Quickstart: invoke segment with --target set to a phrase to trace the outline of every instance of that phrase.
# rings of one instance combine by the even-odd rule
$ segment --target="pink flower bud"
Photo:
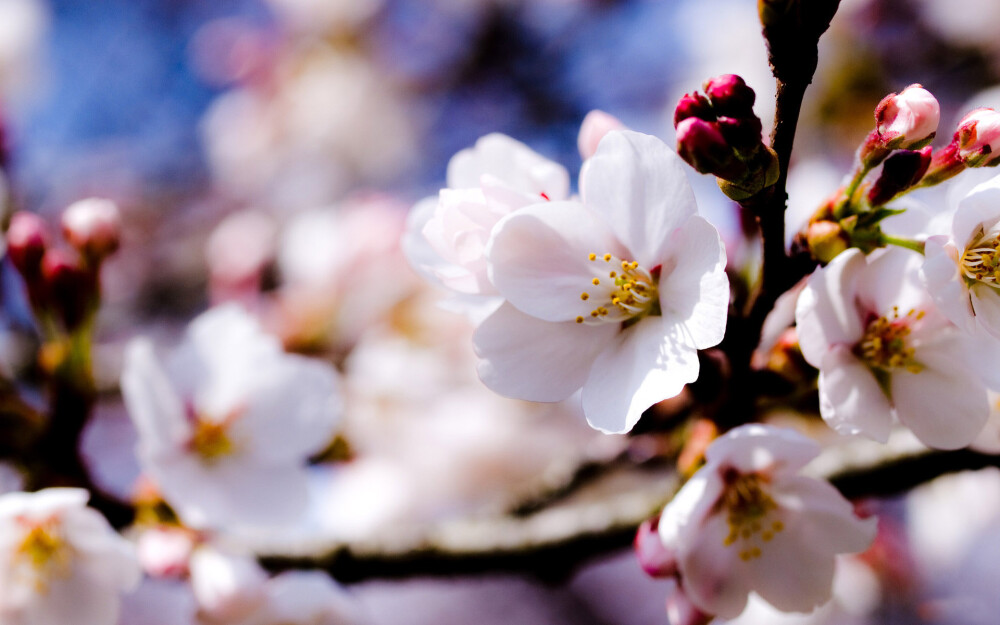
[[[78,328],[89,314],[96,292],[96,278],[94,274],[86,270],[72,251],[59,248],[46,250],[41,263],[41,274],[46,286],[46,291],[51,299],[51,304],[63,322],[66,329],[71,332]]]
[[[76,202],[68,207],[62,215],[62,231],[68,242],[88,259],[101,260],[117,250],[120,241],[121,225],[121,218],[116,204],[110,200],[95,198],[91,198]]]
[[[707,625],[714,617],[703,612],[691,601],[681,587],[678,586],[666,599],[666,609],[668,620],[671,625]]]
[[[755,93],[740,76],[729,74],[709,79],[702,88],[711,102],[716,115],[740,118],[753,116],[752,108],[755,101]]]
[[[136,545],[137,556],[140,564],[145,572],[154,577],[182,577],[188,573],[189,560],[195,547],[196,537],[192,532],[179,527],[160,526],[146,530],[139,535]]]
[[[637,532],[633,545],[641,568],[650,576],[656,578],[673,576],[677,571],[676,554],[665,547],[658,533],[659,516],[642,523]]]
[[[714,123],[691,117],[683,120],[677,125],[677,153],[695,169],[701,173],[710,173],[725,179],[737,179],[744,173],[745,168],[735,157],[732,148]]]
[[[919,85],[915,84],[908,87],[898,94],[890,94],[881,101],[875,110],[876,132],[883,144],[899,143],[891,147],[902,148],[920,147],[935,136],[940,117],[940,106],[935,97]]]
[[[1000,159],[1000,155],[994,155],[1000,147],[1000,113],[990,108],[980,108],[968,113],[960,122],[955,137],[958,143],[960,158],[972,167],[993,165]]]
[[[21,274],[27,279],[38,275],[41,262],[48,245],[48,236],[45,222],[36,214],[25,212],[18,212],[13,215],[7,232],[8,252],[12,262]]]
[[[932,152],[931,146],[926,146],[919,151],[903,150],[896,152],[884,162],[881,174],[871,188],[868,195],[869,203],[873,206],[881,206],[892,200],[900,192],[911,187],[921,180],[931,164]]]
[[[592,110],[585,117],[582,123],[578,137],[578,146],[581,157],[585,160],[594,155],[601,140],[608,132],[625,128],[624,124],[612,115],[599,110]]]
[[[686,94],[680,98],[676,107],[674,117],[674,122],[675,128],[682,120],[694,117],[708,121],[715,121],[715,115],[709,102],[705,97],[697,93],[692,94]]]

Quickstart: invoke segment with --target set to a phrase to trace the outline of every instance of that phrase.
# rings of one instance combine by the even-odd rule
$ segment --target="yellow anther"
[[[575,321],[577,322],[575,323],[582,324],[584,321],[584,317],[580,316],[577,316]]]
[[[609,273],[609,277],[612,278],[616,278],[617,274],[614,270]]]
[[[592,284],[595,285],[595,286],[600,284],[600,282],[599,278],[596,278],[596,277],[592,279]]]
[[[612,255],[609,253],[605,253],[603,257],[603,260],[606,262],[610,262]]]
[[[581,300],[585,301],[589,299],[590,295],[586,292],[582,292],[580,296]]]
[[[590,253],[588,257],[590,261],[595,261],[597,257],[595,253]]]

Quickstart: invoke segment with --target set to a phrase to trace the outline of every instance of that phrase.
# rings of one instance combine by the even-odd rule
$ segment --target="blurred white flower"
[[[236,305],[212,309],[192,321],[183,342],[162,365],[148,340],[135,338],[127,350],[122,378],[122,389],[126,404],[140,436],[138,454],[143,467],[187,525],[198,528],[284,524],[296,520],[306,505],[306,459],[326,446],[333,436],[340,410],[339,384],[333,368],[323,362],[284,353],[277,339],[262,332],[253,318]]]
[[[201,614],[209,623],[230,624],[241,623],[260,611],[264,602],[264,588],[268,578],[266,573],[251,555],[226,551],[210,545],[203,545],[193,552],[190,563],[190,576],[191,586]]]
[[[40,75],[40,58],[44,42],[49,26],[49,13],[45,4],[39,0],[0,0],[0,95],[8,96],[32,87]]]
[[[591,426],[606,432],[630,431],[646,408],[676,395],[699,375],[698,350],[716,345],[724,335],[729,301],[729,284],[725,273],[726,253],[716,228],[700,216],[680,158],[657,138],[629,131],[613,131],[603,139],[595,156],[585,163],[581,176],[582,203],[570,201],[533,204],[508,215],[495,226],[487,250],[491,280],[506,302],[478,326],[473,340],[480,360],[479,373],[485,384],[502,395],[535,401],[562,401],[582,387],[583,410]]]
[[[799,471],[820,452],[818,444],[792,430],[760,425],[744,425],[715,440],[706,451],[706,462],[669,503],[660,518],[659,531],[665,548],[675,551],[683,592],[701,611],[731,619],[742,612],[752,591],[781,611],[807,612],[831,599],[836,554],[865,550],[875,537],[876,519],[858,519],[850,503],[827,482],[799,475]]]
[[[100,513],[86,506],[89,494],[83,489],[51,488],[34,493],[15,492],[0,496],[0,623],[7,625],[49,625],[67,623],[78,625],[115,625],[118,616],[121,595],[139,585],[141,574],[132,546],[114,531]]]

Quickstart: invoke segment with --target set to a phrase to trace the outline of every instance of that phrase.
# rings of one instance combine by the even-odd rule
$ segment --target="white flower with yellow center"
[[[752,591],[780,610],[806,612],[830,600],[836,554],[863,551],[875,537],[876,519],[862,520],[855,516],[852,505],[827,482],[797,474],[820,451],[818,444],[792,430],[761,425],[744,425],[713,441],[706,452],[706,464],[690,479],[664,509],[657,528],[665,548],[675,553],[681,587],[689,600],[703,612],[732,619],[742,612]]]
[[[562,166],[539,155],[523,144],[505,135],[495,133],[479,138],[474,147],[460,151],[448,162],[447,187],[435,198],[429,198],[417,204],[411,212],[403,240],[403,248],[412,266],[424,277],[465,297],[465,304],[474,304],[490,297],[495,303],[497,293],[488,278],[485,250],[492,229],[501,218],[522,207],[539,202],[565,200],[569,193],[569,175]]]
[[[137,586],[142,575],[132,545],[116,533],[98,512],[86,506],[89,495],[86,490],[70,488],[52,488],[33,493],[15,492],[0,496],[0,623],[14,625],[49,625],[65,623],[76,625],[114,625],[117,621],[121,595]]]
[[[1000,339],[1000,176],[976,187],[960,201],[953,217],[950,235],[939,235],[928,238],[925,247],[926,259],[921,271],[922,276],[938,307],[951,321],[972,334],[981,330]]]
[[[501,220],[495,227],[486,252],[492,282],[506,301],[478,327],[474,337],[481,379],[493,390],[505,396],[535,401],[559,401],[582,389],[583,409],[591,426],[606,432],[630,431],[646,408],[676,395],[699,375],[698,351],[718,344],[725,331],[729,299],[725,251],[716,228],[700,216],[681,161],[660,139],[630,131],[609,132],[581,173],[582,201],[549,202],[525,207]]]
[[[962,447],[972,442],[983,427],[989,414],[986,385],[997,384],[996,357],[988,342],[975,341],[940,314],[918,278],[921,255],[895,247],[867,258],[855,248],[838,255],[829,265],[813,273],[799,297],[796,312],[797,333],[804,358],[819,370],[820,413],[830,426],[844,434],[860,434],[884,443],[888,438],[895,417],[926,445],[947,450]]]
[[[339,417],[339,384],[333,368],[323,362],[285,353],[277,339],[264,333],[250,316],[238,306],[230,305],[210,310],[191,322],[184,341],[161,366],[149,341],[137,338],[128,348],[121,384],[127,408],[140,436],[139,461],[186,524],[196,528],[273,525],[295,521],[306,507],[306,461],[330,442]]]

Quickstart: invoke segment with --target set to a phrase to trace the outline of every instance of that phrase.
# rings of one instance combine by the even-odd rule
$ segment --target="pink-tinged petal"
[[[971,333],[975,331],[975,317],[968,291],[958,269],[958,251],[944,236],[929,237],[925,244],[925,258],[920,274],[923,284],[944,316],[964,330]]]
[[[588,316],[599,299],[598,290],[609,291],[611,279],[605,279],[606,285],[596,286],[591,282],[606,265],[603,260],[590,261],[589,254],[595,254],[599,257],[606,253],[619,256],[624,252],[605,223],[594,212],[575,202],[551,202],[526,207],[501,220],[494,229],[487,251],[492,282],[500,293],[513,305],[522,311],[543,320],[556,322],[574,320],[579,316]],[[582,298],[583,292],[592,297],[587,301]]]
[[[921,283],[919,271],[924,257],[915,251],[897,247],[891,247],[869,257],[868,266],[859,278],[857,286],[857,296],[865,310],[881,316],[891,314],[895,306],[901,315],[905,315],[910,309],[927,310],[931,305],[931,298]]]
[[[675,323],[683,324],[694,347],[704,349],[718,344],[724,336],[728,314],[730,291],[728,278],[725,272],[726,252],[717,229],[701,216],[696,215],[691,217],[679,228],[672,233],[668,259],[664,262],[658,287],[662,313],[664,317]]]
[[[817,552],[830,554],[849,553],[858,553],[868,548],[874,539],[877,529],[877,518],[862,519],[857,516],[851,503],[835,488],[829,482],[795,474],[775,483],[773,497],[782,509],[795,512],[799,519],[791,529],[802,544],[814,546]]]
[[[971,287],[971,304],[975,316],[975,320],[982,329],[995,338],[1000,338],[1000,290],[985,284],[979,283]]]
[[[606,112],[598,110],[592,110],[584,117],[578,136],[577,144],[581,157],[585,160],[591,158],[596,152],[600,142],[609,132],[626,128],[621,121]]]
[[[142,337],[131,341],[126,350],[121,382],[122,393],[130,417],[138,430],[143,445],[152,450],[170,448],[182,444],[190,436],[190,428],[186,419],[184,405],[157,359],[152,343]]]
[[[939,449],[956,449],[969,445],[984,427],[989,415],[989,405],[986,388],[964,359],[962,352],[944,341],[917,348],[914,358],[924,366],[918,374],[903,370],[893,371],[891,382],[891,393],[898,418],[927,446]]]
[[[533,194],[545,193],[552,200],[563,200],[569,195],[569,175],[562,166],[541,156],[522,143],[499,133],[492,133],[479,139],[474,147],[460,151],[449,162],[447,174],[447,184],[452,189],[478,187],[484,175],[490,175],[520,191]]]
[[[593,428],[610,433],[620,433],[630,431],[645,410],[659,402],[678,395],[685,385],[698,379],[699,365],[696,350],[687,343],[680,326],[670,325],[658,317],[647,317],[616,336],[596,358],[583,388],[582,399],[583,409],[589,423]]]
[[[960,200],[952,222],[952,241],[961,249],[965,248],[979,229],[984,226],[987,230],[1000,220],[1000,177],[995,177],[990,180],[975,187],[965,197]]]
[[[828,425],[841,434],[850,435],[860,434],[883,443],[887,441],[892,425],[892,408],[888,399],[872,373],[848,348],[837,344],[829,349],[820,363],[819,390],[821,415]]]
[[[434,215],[438,202],[437,197],[428,197],[416,203],[408,213],[404,233],[401,238],[401,246],[404,256],[412,268],[423,278],[433,283],[438,282],[437,271],[447,264],[429,242],[423,231],[426,225]]]
[[[865,255],[856,249],[850,249],[840,254],[824,268],[817,269],[809,278],[797,301],[795,316],[800,347],[806,360],[815,367],[819,367],[830,346],[840,344],[853,346],[862,336],[864,330],[860,316],[855,304],[856,283],[866,265]]]
[[[688,480],[663,510],[657,528],[661,541],[667,549],[676,550],[688,541],[688,534],[698,532],[707,518],[712,512],[723,492],[724,484],[714,470],[703,470],[698,472]]]
[[[985,332],[978,332],[972,335],[964,334],[955,338],[955,345],[951,349],[955,351],[958,359],[964,361],[966,370],[971,369],[988,388],[994,391],[1000,391],[1000,340]]]
[[[820,448],[813,440],[791,429],[757,424],[747,424],[734,429],[712,442],[706,452],[706,461],[714,465],[736,468],[740,473],[755,473],[763,471],[771,474],[798,471],[819,454]]]
[[[544,321],[523,313],[506,302],[478,327],[473,337],[476,352],[480,359],[478,370],[480,378],[490,389],[504,396],[532,401],[560,401],[570,396],[585,383],[593,361],[619,330],[614,324],[593,326],[567,322],[557,323]]]
[[[679,560],[683,586],[686,593],[693,603],[705,612],[727,618],[734,618],[742,612],[746,604],[752,581],[747,571],[746,564],[740,559],[738,545],[724,545],[730,529],[724,514],[717,513],[707,518],[703,525],[689,535],[690,540],[682,545]]]
[[[117,622],[120,608],[120,594],[117,589],[104,588],[94,584],[92,580],[83,575],[52,575],[46,582],[46,594],[27,605],[11,623],[31,625],[54,624],[95,625],[106,625]]]
[[[659,263],[666,255],[666,249],[671,243],[670,234],[686,222],[697,210],[694,194],[686,177],[683,161],[658,138],[630,131],[612,131],[603,138],[596,153],[581,173],[581,192],[587,205],[602,214],[614,230],[619,240],[626,244],[637,262],[646,267]]]

